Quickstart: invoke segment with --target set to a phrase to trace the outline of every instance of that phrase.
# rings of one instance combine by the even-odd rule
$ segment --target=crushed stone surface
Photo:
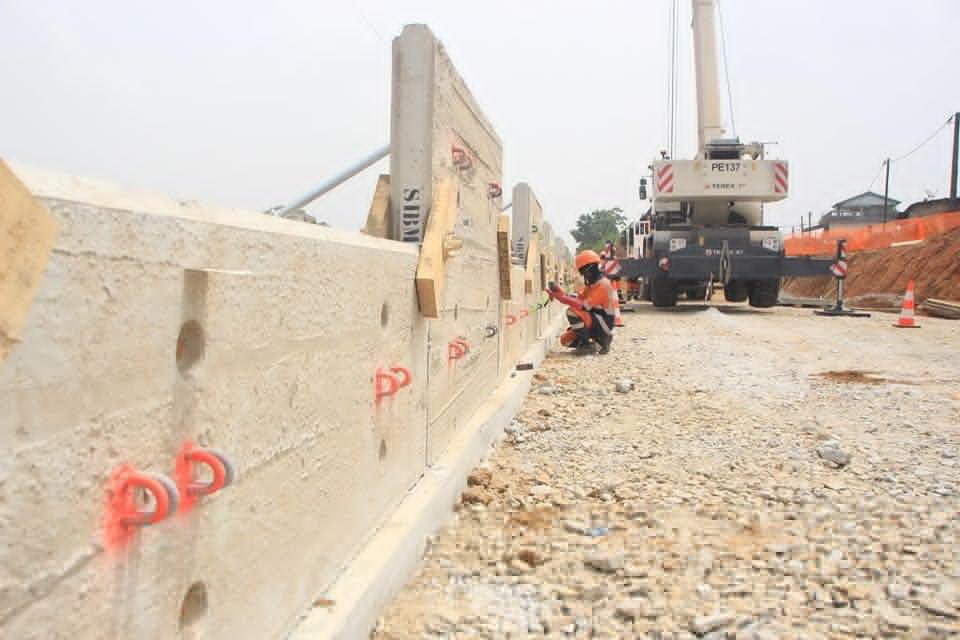
[[[744,306],[684,307],[665,313],[644,305],[627,314],[609,356],[573,356],[558,349],[533,375],[532,388],[520,412],[486,462],[475,470],[450,522],[432,540],[417,572],[379,621],[372,638],[749,638],[960,638],[960,330],[948,320],[927,319],[920,331],[901,332],[890,327],[889,318],[822,318],[800,309],[754,310]],[[850,371],[871,373],[866,376],[825,374]]]

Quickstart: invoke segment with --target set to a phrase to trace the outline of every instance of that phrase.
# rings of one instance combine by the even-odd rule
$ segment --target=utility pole
[[[958,153],[960,153],[960,112],[956,112],[953,117],[954,131],[953,139],[951,180],[949,193],[951,201],[955,201],[957,197],[958,165]]]
[[[812,229],[812,211],[808,211],[808,225],[807,223],[808,230]]]
[[[885,161],[886,168],[885,189],[884,193],[883,212],[883,222],[884,228],[886,223],[888,207],[889,180],[890,174],[890,160],[888,157]]]

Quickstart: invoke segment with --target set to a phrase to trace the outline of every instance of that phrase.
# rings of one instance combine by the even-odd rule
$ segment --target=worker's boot
[[[612,334],[607,333],[603,333],[595,339],[596,340],[600,348],[598,353],[602,355],[609,353],[609,352],[613,337]]]

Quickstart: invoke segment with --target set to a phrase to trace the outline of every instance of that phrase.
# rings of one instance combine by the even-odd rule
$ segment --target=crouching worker
[[[601,259],[597,253],[587,249],[576,256],[575,266],[584,279],[585,287],[576,297],[567,295],[554,283],[550,283],[547,293],[551,298],[569,306],[567,313],[569,328],[560,338],[561,344],[576,349],[587,349],[593,341],[600,347],[599,354],[608,354],[612,342],[616,311],[618,305],[617,292],[601,270]]]

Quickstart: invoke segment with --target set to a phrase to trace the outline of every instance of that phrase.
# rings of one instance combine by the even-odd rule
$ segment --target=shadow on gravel
[[[771,309],[759,309],[743,305],[711,305],[693,303],[689,304],[679,304],[675,307],[657,308],[652,305],[647,304],[630,307],[624,307],[623,313],[640,315],[702,312],[713,308],[725,314],[736,315],[771,315],[775,312]]]

